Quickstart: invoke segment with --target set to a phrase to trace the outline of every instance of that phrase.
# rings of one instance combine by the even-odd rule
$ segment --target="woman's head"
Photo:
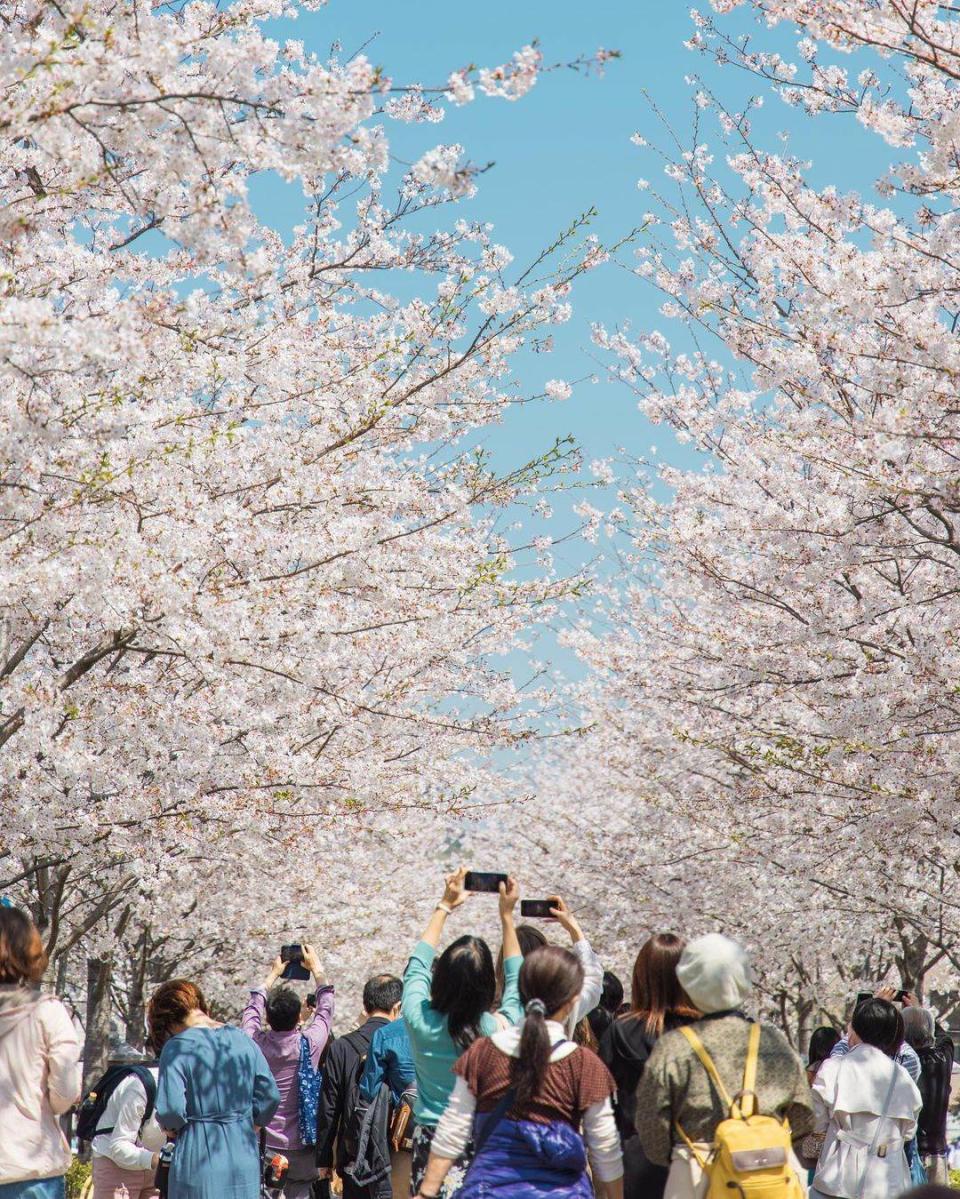
[[[525,957],[534,950],[547,944],[547,938],[539,929],[531,925],[521,924],[516,929],[521,955]],[[496,961],[496,979],[497,987],[496,992],[497,1002],[502,995],[505,981],[503,966],[503,949],[501,945]]]
[[[518,1057],[511,1062],[511,1081],[516,1093],[516,1107],[521,1108],[528,1103],[539,1088],[549,1063],[551,1044],[545,1022],[547,1018],[564,1021],[582,992],[584,981],[584,970],[579,958],[569,950],[557,946],[547,945],[532,952],[524,959],[519,978],[519,989],[526,1013],[521,1033]]]
[[[853,1031],[860,1042],[876,1047],[890,1057],[894,1057],[899,1050],[903,1040],[903,1021],[899,1009],[891,1002],[878,998],[871,998],[858,1005],[852,1016],[851,1025]]]
[[[0,984],[37,986],[40,982],[47,964],[47,958],[38,929],[29,916],[17,908],[0,906]]]
[[[153,995],[148,1006],[147,1017],[150,1045],[155,1053],[159,1054],[170,1037],[183,1029],[190,1014],[196,1010],[209,1015],[206,1001],[199,987],[188,980],[176,979],[161,984]]]
[[[699,1013],[690,1000],[677,978],[677,966],[685,945],[684,939],[672,933],[660,933],[650,937],[640,949],[635,962],[632,977],[631,1002],[631,1015],[643,1018],[648,1036],[659,1036],[663,1031],[666,1018],[673,1017],[695,1018]]]
[[[701,1013],[707,1014],[738,1009],[751,993],[752,981],[748,956],[742,945],[723,935],[714,933],[695,938],[684,947],[676,967],[677,978],[693,1004]]]
[[[480,1023],[483,1015],[493,1007],[496,994],[496,980],[493,959],[488,946],[481,938],[465,935],[452,942],[436,961],[431,988],[431,1006],[447,1017],[448,1030],[452,1039],[461,1049],[465,1049],[481,1035]]]
[[[828,1026],[822,1026],[815,1029],[811,1035],[808,1050],[808,1065],[813,1066],[826,1060],[840,1039],[840,1034],[835,1028]]]

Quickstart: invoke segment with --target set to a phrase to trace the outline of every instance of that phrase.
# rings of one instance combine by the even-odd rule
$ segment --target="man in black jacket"
[[[370,979],[364,987],[363,1002],[366,1019],[357,1029],[333,1042],[326,1058],[318,1111],[317,1142],[317,1161],[321,1178],[331,1178],[334,1164],[343,1181],[343,1199],[378,1199],[370,1187],[358,1187],[343,1170],[351,1161],[350,1147],[345,1144],[344,1134],[359,1102],[359,1084],[372,1037],[378,1028],[399,1017],[402,995],[402,980],[393,975],[379,974]],[[391,1193],[388,1185],[385,1193]]]

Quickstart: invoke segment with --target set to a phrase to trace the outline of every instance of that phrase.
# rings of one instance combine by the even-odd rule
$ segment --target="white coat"
[[[77,1101],[81,1091],[80,1046],[71,1018],[59,1000],[21,986],[0,986],[0,1185],[64,1174],[73,1159],[57,1118]]]
[[[843,1057],[829,1059],[822,1064],[812,1087],[815,1130],[826,1134],[814,1180],[815,1192],[845,1199],[887,1199],[910,1189],[911,1181],[904,1146],[915,1135],[917,1116],[922,1105],[919,1090],[905,1069],[872,1045],[859,1044]]]

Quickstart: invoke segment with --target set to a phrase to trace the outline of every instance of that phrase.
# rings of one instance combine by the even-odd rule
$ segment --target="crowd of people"
[[[107,1072],[81,1101],[80,1045],[74,1023],[61,1001],[41,990],[46,961],[38,931],[25,912],[0,907],[0,1199],[61,1199],[73,1155],[61,1119],[80,1103],[77,1131],[92,1157],[92,1199],[259,1199],[265,1193],[303,1199],[338,1193],[349,1199],[698,1199],[734,1193],[771,1199],[892,1199],[922,1185],[931,1197],[946,1181],[946,1124],[953,1060],[953,1043],[915,996],[885,988],[858,998],[846,1030],[816,1029],[804,1065],[780,1029],[747,1015],[752,985],[747,953],[720,933],[686,940],[670,932],[650,936],[637,953],[627,1002],[620,981],[604,969],[574,915],[559,897],[549,913],[570,944],[552,944],[538,927],[514,922],[520,889],[512,878],[499,887],[502,945],[496,958],[485,940],[465,932],[440,949],[448,921],[456,920],[468,896],[464,870],[451,874],[401,977],[384,972],[370,978],[363,991],[364,1018],[353,1031],[334,1037],[335,994],[313,945],[303,944],[299,961],[313,983],[306,1000],[282,980],[289,965],[278,955],[261,984],[253,987],[238,1026],[214,1018],[197,982],[164,981],[150,999],[147,1016],[149,1055],[115,1045]]]

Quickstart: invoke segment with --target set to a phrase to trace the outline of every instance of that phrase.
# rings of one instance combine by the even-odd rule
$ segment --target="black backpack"
[[[149,1068],[143,1065],[127,1064],[109,1067],[80,1104],[75,1132],[79,1141],[90,1142],[95,1136],[107,1134],[113,1131],[113,1127],[97,1128],[109,1100],[117,1086],[126,1078],[134,1074],[139,1079],[146,1093],[146,1108],[141,1127],[149,1120],[154,1110],[157,1088],[155,1080]]]
[[[386,1083],[382,1083],[378,1094],[372,1102],[360,1101],[352,1120],[359,1119],[356,1150],[351,1152],[351,1160],[344,1168],[344,1173],[358,1189],[369,1189],[375,1194],[384,1182],[386,1194],[391,1192],[391,1159],[389,1130],[392,1104],[390,1089]]]
[[[358,1060],[346,1083],[342,1109],[343,1119],[340,1137],[342,1151],[346,1161],[355,1162],[360,1145],[360,1140],[367,1104],[360,1096],[359,1087],[364,1070],[371,1038],[349,1034],[342,1039],[349,1043],[358,1055]]]

